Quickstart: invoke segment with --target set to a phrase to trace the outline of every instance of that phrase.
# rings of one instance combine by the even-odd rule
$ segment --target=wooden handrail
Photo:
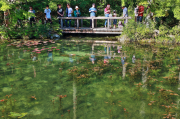
[[[81,20],[81,27],[83,27],[83,19],[92,19],[92,30],[94,27],[94,19],[107,19],[108,23],[108,28],[107,26],[108,30],[110,26],[109,27],[109,23],[111,19],[125,19],[127,24],[129,18],[130,19],[132,18],[130,17],[59,17],[56,19],[61,19],[61,28],[63,28],[63,19],[73,19],[77,20],[77,29],[79,29],[79,20]]]
[[[58,19],[133,19],[130,17],[58,17]]]

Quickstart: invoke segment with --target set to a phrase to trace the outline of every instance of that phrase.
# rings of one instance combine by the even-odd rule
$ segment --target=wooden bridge
[[[57,19],[61,19],[61,27],[62,33],[83,33],[98,34],[121,34],[123,29],[123,27],[118,28],[114,29],[115,28],[110,28],[109,22],[113,21],[115,19],[119,20],[120,19],[121,19],[123,23],[123,20],[126,20],[126,23],[128,23],[128,19],[131,19],[131,17],[61,17]],[[75,27],[63,27],[63,20],[67,20],[65,19],[73,20],[77,20],[77,25],[76,29]],[[94,20],[99,20],[100,19],[105,19],[103,20],[107,19],[108,20],[107,23],[107,27],[106,29],[103,25],[103,27],[99,27],[95,26]],[[92,28],[88,27],[83,27],[83,20],[85,19],[88,20],[86,19],[92,20]],[[81,19],[81,26],[80,28],[80,24],[79,22]],[[111,26],[113,27],[113,25],[111,22]],[[117,25],[118,27],[118,22]]]

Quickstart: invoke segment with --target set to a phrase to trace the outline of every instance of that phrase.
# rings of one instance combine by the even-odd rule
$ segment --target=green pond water
[[[133,43],[124,45],[119,44],[118,46],[122,46],[119,54],[117,46],[111,46],[110,51],[112,55],[109,60],[109,63],[104,64],[104,58],[107,54],[103,45],[95,46],[93,51],[95,54],[95,62],[93,65],[90,59],[92,51],[92,44],[87,43],[64,42],[63,39],[47,45],[40,44],[36,47],[32,46],[31,47],[25,46],[17,48],[16,46],[7,46],[7,44],[1,44],[0,49],[0,117],[6,119],[16,118],[33,119],[153,119],[174,118],[179,119],[180,117],[179,101],[180,89],[179,81],[180,53],[179,46],[158,44],[137,44]],[[42,46],[44,50],[41,53],[31,52],[36,48],[42,49]],[[51,50],[53,51],[47,51],[52,47],[57,47]],[[134,54],[136,60],[132,59]]]

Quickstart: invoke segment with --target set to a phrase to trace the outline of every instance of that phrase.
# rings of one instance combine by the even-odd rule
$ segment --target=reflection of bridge
[[[113,51],[111,51],[111,46],[118,46],[120,45],[112,44],[92,44],[92,54],[94,54],[96,56],[111,56],[112,58],[112,53],[114,53],[113,57],[129,57],[125,55],[126,50],[125,52],[124,50],[124,55],[120,54],[122,55],[115,55],[117,54]],[[105,46],[107,50],[107,54],[103,54],[103,51],[99,53],[94,53],[94,46]]]
[[[60,18],[61,20],[61,30],[63,30],[62,34],[63,33],[83,33],[98,34],[121,34],[123,29],[123,27],[118,28],[114,29],[110,29],[110,27],[109,22],[110,22],[115,19],[120,20],[118,19],[125,20],[126,20],[127,23],[129,18],[130,19],[132,18],[130,17],[62,17]],[[76,28],[72,27],[64,28],[63,25],[63,19],[72,19],[77,20],[77,26]],[[107,26],[108,24],[107,28],[101,27],[99,27],[95,28],[94,21],[94,20],[98,20],[100,19],[105,19],[103,20],[107,19],[108,21]],[[92,28],[88,27],[83,27],[83,20],[86,19],[87,21],[87,19],[91,20],[92,18]],[[79,24],[79,20],[81,20],[81,28],[78,26],[80,26]],[[112,26],[114,25],[111,22]]]

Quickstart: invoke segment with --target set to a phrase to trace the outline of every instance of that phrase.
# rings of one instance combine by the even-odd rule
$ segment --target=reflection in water
[[[126,73],[126,67],[127,65],[125,63],[126,57],[123,57],[122,54],[121,52],[121,61],[123,68],[122,72],[123,76],[122,75],[123,79],[124,80]]]
[[[40,55],[35,52],[31,52],[34,48],[29,49],[23,53],[22,50],[9,47],[9,51],[6,49],[0,52],[0,110],[6,104],[2,102],[5,96],[12,93],[13,99],[17,100],[15,111],[19,113],[29,112],[29,118],[39,118],[37,119],[46,118],[57,118],[61,117],[65,119],[72,119],[81,118],[87,115],[87,119],[94,119],[92,118],[103,119],[111,118],[118,119],[131,119],[133,118],[138,119],[142,118],[146,119],[162,119],[164,114],[168,115],[172,110],[172,114],[179,118],[179,110],[177,110],[172,106],[172,102],[176,104],[175,107],[179,107],[179,101],[177,96],[166,91],[170,89],[178,94],[180,89],[180,79],[179,64],[176,63],[179,59],[176,54],[177,61],[175,61],[173,53],[168,52],[162,56],[164,49],[159,52],[157,56],[154,55],[150,47],[146,53],[144,47],[138,46],[136,53],[132,43],[127,46],[123,46],[123,50],[119,45],[116,50],[116,45],[107,44],[106,54],[104,54],[104,44],[95,44],[91,46],[88,44],[70,45],[71,47],[67,47],[60,42],[58,46],[57,46],[61,53],[56,48],[51,52],[41,51]],[[52,104],[51,101],[57,94],[62,95],[67,95],[67,98],[61,100],[61,110],[57,111],[60,104],[57,98]],[[172,83],[176,80],[169,80],[162,78],[172,74],[174,71],[177,78],[179,72],[179,83]],[[148,76],[151,76],[153,80],[149,80],[153,87],[142,85],[147,89],[142,89],[141,83],[146,84]],[[53,61],[54,67],[45,65],[44,61],[47,62]],[[70,62],[77,66],[77,72],[69,63]],[[150,57],[144,57],[149,61],[147,62],[143,58],[145,54],[146,56],[148,51]],[[10,108],[7,104],[6,114],[10,113]],[[37,100],[28,98],[32,96],[36,96]],[[49,44],[43,49],[51,48]],[[73,79],[71,76],[72,72],[75,72]],[[155,76],[156,69],[160,70]],[[150,101],[157,101],[151,105]],[[112,65],[104,65],[104,63],[109,63]],[[123,55],[125,51],[128,55],[127,56]],[[151,90],[154,95],[149,95]],[[140,85],[133,85],[133,83],[137,83]],[[116,59],[110,60],[113,56]],[[21,107],[22,103],[26,108]],[[37,48],[42,48],[40,44]],[[167,106],[171,106],[169,111]],[[118,54],[118,50],[122,53]],[[14,54],[13,58],[10,54]],[[169,73],[169,69],[173,71]],[[6,101],[9,101],[8,96]],[[0,117],[3,116],[0,112]],[[126,78],[128,80],[121,80]],[[93,64],[89,63],[90,60]],[[71,51],[67,51],[68,48]],[[92,53],[90,53],[92,47]],[[177,47],[176,51],[179,51]],[[151,58],[153,56],[153,61]],[[18,58],[23,58],[22,60]]]
[[[135,63],[136,57],[135,59],[135,55],[133,55],[132,59],[132,63]]]
[[[76,119],[76,111],[77,99],[76,92],[77,94],[76,84],[74,80],[73,83],[73,104],[74,114],[73,119]]]
[[[89,57],[89,58],[92,63],[93,65],[95,61],[96,60],[95,55],[91,55],[91,57]]]
[[[140,113],[141,119],[145,119],[145,102],[143,101],[141,101],[141,106],[139,110],[140,110]]]
[[[47,60],[48,62],[53,61],[53,53],[50,51],[48,51],[48,59]]]

